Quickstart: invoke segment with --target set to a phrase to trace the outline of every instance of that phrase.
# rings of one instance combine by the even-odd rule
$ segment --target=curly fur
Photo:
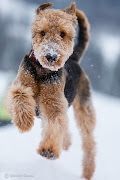
[[[85,73],[80,66],[78,62],[85,52],[87,48],[90,36],[89,33],[89,23],[84,13],[76,8],[75,3],[72,3],[71,6],[63,10],[47,9],[45,8],[49,8],[53,5],[51,3],[47,3],[38,7],[36,11],[36,16],[34,21],[32,24],[32,50],[25,56],[20,65],[17,77],[9,89],[6,100],[6,107],[15,124],[22,133],[30,130],[34,124],[34,117],[36,112],[43,120],[42,123],[43,128],[42,135],[42,139],[37,150],[37,153],[48,159],[54,159],[59,158],[62,148],[67,150],[71,144],[71,136],[68,127],[68,123],[67,110],[69,106],[73,104],[78,127],[81,129],[82,141],[83,141],[82,145],[84,153],[83,162],[83,177],[90,180],[93,175],[95,168],[95,143],[93,133],[95,125],[95,116],[90,90],[90,83]],[[74,48],[75,27],[78,23],[79,28],[78,39],[77,43]],[[53,61],[49,61],[47,54],[51,56],[55,55],[56,59]],[[30,54],[34,51],[34,61]]]

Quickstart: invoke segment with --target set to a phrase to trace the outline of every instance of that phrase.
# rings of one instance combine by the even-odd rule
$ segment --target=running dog
[[[38,7],[36,11],[36,16],[34,21],[32,24],[32,48],[29,53],[25,56],[20,65],[17,77],[12,84],[8,91],[6,102],[7,109],[15,124],[22,133],[30,130],[34,124],[34,117],[35,115],[39,116],[42,120],[43,131],[42,132],[42,141],[41,141],[37,151],[40,155],[48,159],[54,159],[59,158],[62,148],[67,150],[71,144],[71,138],[68,128],[68,121],[67,110],[70,105],[73,105],[77,124],[81,131],[80,131],[82,138],[82,145],[84,153],[83,162],[83,172],[82,177],[88,180],[90,180],[93,175],[95,168],[95,144],[93,132],[95,127],[95,122],[96,122],[94,109],[92,103],[90,88],[90,83],[84,71],[79,64],[81,58],[84,54],[87,48],[89,40],[89,23],[84,13],[76,8],[75,3],[72,3],[68,8],[61,10],[51,9],[52,3],[46,3]],[[75,28],[78,24],[79,30],[77,43],[74,47]]]

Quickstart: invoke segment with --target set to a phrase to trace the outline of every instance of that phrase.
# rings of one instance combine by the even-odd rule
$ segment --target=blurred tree
[[[113,95],[119,97],[120,97],[120,55],[119,57],[115,67],[112,80],[111,89],[111,95]]]
[[[92,87],[99,91],[103,90],[102,89],[101,85],[104,77],[103,76],[103,59],[101,54],[98,48],[96,48],[95,44],[92,43],[94,42],[91,42],[89,47],[81,63],[82,66],[87,73],[87,74],[91,81]]]

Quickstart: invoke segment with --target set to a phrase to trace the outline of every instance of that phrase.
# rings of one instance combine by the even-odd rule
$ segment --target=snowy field
[[[40,180],[80,180],[80,177],[82,169],[81,163],[82,159],[81,138],[80,140],[79,134],[74,120],[73,110],[71,106],[68,113],[70,121],[70,127],[73,139],[72,140],[73,143],[68,152],[62,151],[62,153],[59,160],[52,161],[44,159],[35,152],[37,148],[41,138],[40,134],[41,130],[40,126],[40,119],[35,119],[35,125],[29,133],[20,134],[16,127],[12,126],[5,128],[0,129],[0,180],[6,180],[4,179],[15,180],[33,180],[31,179]],[[96,110],[97,118],[97,124],[95,132],[95,136],[97,144],[96,171],[93,180],[120,180],[120,143],[119,139],[120,135],[120,103],[118,100],[104,96],[94,93],[93,100],[94,98],[94,105]]]

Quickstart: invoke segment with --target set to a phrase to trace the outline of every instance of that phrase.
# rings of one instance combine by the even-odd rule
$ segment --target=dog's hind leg
[[[74,100],[73,104],[75,115],[77,122],[77,124],[80,129],[81,134],[82,138],[82,147],[84,152],[83,163],[83,172],[82,177],[88,180],[90,180],[93,175],[95,168],[95,153],[96,155],[95,148],[95,143],[94,139],[93,132],[96,122],[94,109],[92,104],[91,99],[90,86],[89,81],[86,75],[82,69],[82,73],[78,84],[77,95]]]

